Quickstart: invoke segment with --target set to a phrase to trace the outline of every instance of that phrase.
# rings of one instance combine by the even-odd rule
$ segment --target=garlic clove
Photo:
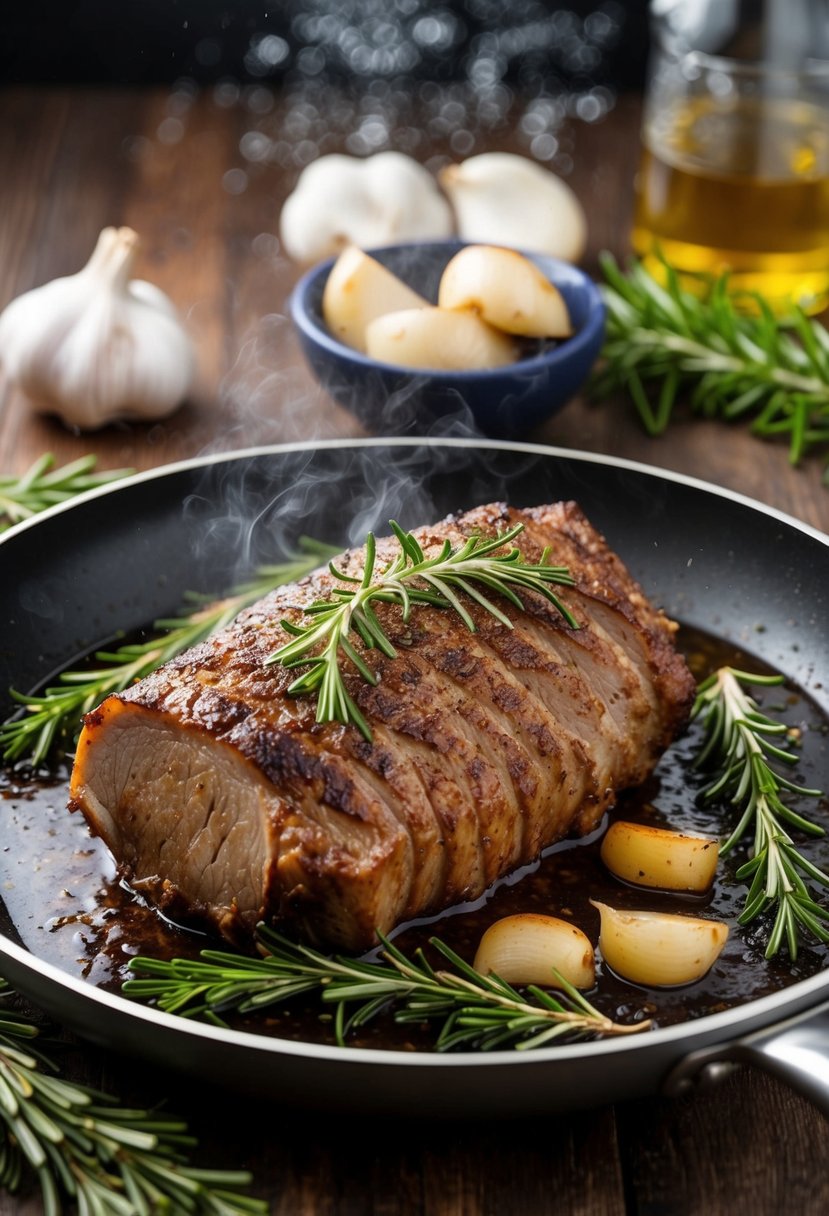
[[[448,166],[438,174],[440,182],[453,204],[460,236],[467,241],[542,251],[571,262],[578,261],[586,247],[587,225],[584,209],[572,189],[561,179],[532,160],[510,153],[492,152],[470,158],[457,165]]]
[[[617,821],[609,827],[601,846],[601,860],[615,876],[634,885],[678,891],[705,892],[714,881],[720,847],[715,839],[695,836],[659,828],[650,825]]]
[[[366,328],[366,350],[369,356],[380,361],[406,367],[439,370],[464,371],[489,369],[511,363],[517,358],[516,348],[509,338],[470,312],[450,311],[431,306],[400,311],[377,317]]]
[[[195,366],[193,347],[168,298],[154,285],[129,278],[139,241],[132,229],[104,229],[88,264],[77,274],[52,281],[15,299],[0,316],[0,359],[10,380],[18,385],[36,411],[57,414],[68,426],[84,430],[97,429],[115,419],[155,420],[168,415],[181,403],[191,387]]]
[[[567,982],[579,989],[593,988],[595,976],[595,962],[593,948],[588,938],[578,927],[564,920],[543,914],[526,913],[505,917],[491,925],[483,935],[473,962],[474,969],[484,975],[495,974],[509,984],[562,987],[553,970],[557,970]]]
[[[591,899],[591,902],[600,911],[601,923],[599,949],[608,966],[622,978],[648,987],[672,987],[694,982],[707,973],[721,953],[728,936],[728,926],[721,922],[682,915],[644,911],[623,911]]]
[[[453,230],[452,211],[431,173],[412,158],[397,152],[383,152],[363,159],[337,154],[323,156],[304,169],[283,207],[280,220],[281,239],[287,254],[296,261],[310,263],[338,253],[350,243],[364,249],[401,241],[447,237]]]
[[[567,338],[573,331],[566,305],[559,291],[533,262],[514,250],[490,246],[475,245],[466,247],[453,257],[444,270],[439,287],[438,303],[440,307],[472,310],[488,323],[505,332],[518,336],[541,338]]]
[[[325,285],[322,303],[323,317],[333,335],[349,346],[360,351],[366,351],[365,331],[369,323],[377,317],[389,313],[428,306],[428,302],[405,284],[375,259],[354,246],[349,246],[339,257],[332,268]]]

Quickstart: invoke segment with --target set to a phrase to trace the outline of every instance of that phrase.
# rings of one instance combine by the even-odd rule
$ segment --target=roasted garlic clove
[[[644,911],[618,910],[598,901],[590,900],[601,914],[599,948],[607,965],[621,977],[634,983],[652,987],[669,987],[693,983],[708,972],[722,951],[728,936],[728,927],[722,922],[681,915]]]
[[[582,255],[586,246],[587,227],[584,209],[571,188],[553,173],[528,158],[509,153],[494,152],[479,155],[441,170],[438,178],[454,206],[458,232],[464,240],[545,252],[575,263]]]
[[[517,351],[511,339],[471,313],[428,307],[401,311],[377,317],[366,329],[366,350],[369,356],[384,362],[412,368],[459,371],[481,370],[509,364],[517,359]]]
[[[718,842],[712,838],[698,837],[643,824],[618,821],[610,826],[602,842],[601,857],[608,869],[619,878],[634,885],[678,891],[703,892],[711,886],[715,876],[719,850]]]
[[[509,916],[497,921],[486,930],[479,945],[473,964],[475,970],[485,975],[494,973],[511,985],[535,985],[549,987],[561,987],[553,969],[558,971],[568,983],[579,989],[589,989],[594,985],[595,971],[594,950],[588,938],[578,927],[566,921],[544,914],[527,913]]]
[[[300,262],[310,263],[339,252],[350,243],[364,249],[402,241],[445,237],[451,234],[454,225],[451,210],[430,172],[409,156],[390,151],[363,158],[334,154],[324,156],[312,162],[301,173],[295,188],[284,204],[280,221],[282,243],[288,256]]]
[[[567,308],[561,293],[533,262],[514,250],[491,246],[474,245],[463,249],[451,259],[443,273],[439,286],[438,305],[443,308],[472,310],[488,323],[505,332],[518,336],[541,338],[566,338],[573,332]]]
[[[349,246],[339,257],[332,268],[325,285],[322,303],[323,318],[334,336],[353,348],[363,352],[367,349],[365,332],[369,323],[379,316],[403,310],[427,307],[428,302],[405,284],[379,262],[355,246]]]

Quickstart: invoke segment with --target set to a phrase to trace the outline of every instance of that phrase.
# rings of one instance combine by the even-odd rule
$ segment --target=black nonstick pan
[[[684,622],[740,645],[799,685],[823,714],[829,714],[829,538],[756,503],[699,482],[609,458],[520,444],[406,439],[300,445],[250,451],[168,466],[44,514],[0,538],[0,716],[13,711],[8,688],[32,689],[92,647],[177,610],[187,592],[216,593],[288,550],[302,533],[345,544],[361,542],[369,529],[385,530],[391,517],[411,527],[458,509],[502,497],[520,506],[573,497],[610,541],[655,602]],[[12,917],[0,906],[0,972],[53,1016],[89,1040],[273,1099],[320,1109],[380,1113],[397,1109],[402,1091],[413,1115],[532,1114],[679,1089],[735,1060],[750,1059],[788,1078],[829,1113],[829,975],[818,974],[732,1009],[632,1037],[516,1052],[444,1055],[319,1046],[222,1029],[169,1016],[110,993],[28,951]]]

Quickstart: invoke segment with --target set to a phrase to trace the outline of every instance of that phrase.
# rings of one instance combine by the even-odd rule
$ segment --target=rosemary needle
[[[158,634],[148,641],[125,644],[112,651],[98,651],[94,657],[101,665],[91,670],[72,670],[61,673],[56,684],[48,687],[39,695],[23,694],[11,689],[11,697],[23,707],[23,713],[0,724],[0,750],[5,761],[12,762],[25,757],[34,768],[44,762],[58,744],[74,738],[83,715],[95,707],[106,695],[123,690],[162,664],[226,625],[241,611],[275,587],[300,578],[330,558],[338,549],[304,536],[298,543],[299,552],[281,564],[261,567],[251,581],[237,588],[222,600],[201,606],[187,615],[154,622]]]
[[[408,622],[413,605],[426,604],[454,611],[473,633],[476,625],[458,592],[462,592],[507,628],[513,628],[508,616],[484,591],[497,593],[518,609],[524,608],[515,587],[538,592],[556,607],[571,628],[578,628],[576,620],[551,588],[551,584],[572,586],[575,581],[566,567],[550,565],[547,549],[537,564],[527,563],[512,543],[525,527],[520,523],[493,537],[471,536],[454,549],[448,539],[437,554],[428,559],[414,535],[390,520],[390,525],[399,547],[397,554],[379,571],[376,565],[376,542],[373,533],[366,538],[364,570],[358,577],[343,573],[331,562],[329,569],[338,581],[327,599],[310,604],[304,611],[310,622],[301,627],[285,620],[281,623],[292,639],[269,656],[267,662],[290,668],[309,668],[287,688],[291,695],[317,695],[317,722],[353,723],[370,743],[372,735],[368,724],[346,686],[341,664],[345,658],[367,684],[376,685],[377,678],[353,644],[350,635],[358,634],[367,652],[375,648],[392,659],[397,653],[373,609],[374,602],[394,603],[401,608],[403,621]]]
[[[764,438],[787,437],[791,462],[796,465],[809,450],[829,454],[829,335],[823,325],[795,309],[788,318],[777,318],[761,295],[750,295],[751,311],[741,310],[741,301],[729,292],[727,276],[700,280],[697,293],[684,289],[675,270],[663,259],[663,282],[659,282],[638,262],[623,272],[609,253],[601,258],[607,316],[603,361],[592,382],[592,396],[601,399],[622,389],[630,395],[644,428],[652,435],[660,434],[668,427],[679,399],[686,396],[694,413],[730,422],[749,421],[753,433]]]
[[[196,1144],[183,1121],[160,1112],[121,1108],[113,1098],[59,1077],[52,1061],[29,1045],[39,1030],[31,1020],[4,1009],[0,1011],[0,1187],[16,1195],[32,1175],[40,1185],[46,1216],[60,1216],[63,1198],[75,1202],[79,1211],[100,1216],[150,1216],[163,1211],[204,1216],[241,1216],[269,1211],[266,1203],[238,1192],[252,1181],[247,1171],[204,1170],[189,1166],[181,1150]],[[0,980],[0,998],[12,996],[9,985]]]
[[[262,957],[248,958],[220,950],[202,950],[198,960],[135,958],[128,965],[134,976],[123,985],[125,994],[155,1001],[164,1011],[206,1019],[223,1026],[226,1013],[250,1014],[300,995],[317,992],[325,1004],[334,1004],[336,1041],[344,1045],[350,1032],[390,1010],[398,1023],[438,1021],[435,1046],[440,1052],[459,1047],[488,1050],[509,1045],[523,1051],[569,1035],[616,1035],[646,1029],[645,1020],[622,1026],[601,1015],[576,989],[562,982],[563,992],[555,994],[533,986],[523,995],[496,976],[481,976],[437,937],[429,943],[451,966],[437,971],[419,949],[411,960],[382,936],[381,962],[325,956],[260,924],[256,933]],[[778,685],[783,677],[751,675],[726,666],[699,684],[692,715],[704,719],[705,737],[696,762],[715,769],[703,797],[729,799],[740,808],[741,818],[720,852],[725,856],[755,824],[754,855],[736,874],[752,881],[740,923],[748,923],[772,906],[777,909],[766,955],[777,953],[785,936],[792,959],[796,957],[800,931],[806,929],[823,942],[829,942],[829,912],[815,901],[803,878],[829,887],[829,876],[797,852],[783,822],[817,836],[824,830],[785,805],[784,792],[817,797],[821,791],[804,788],[770,767],[770,759],[793,765],[798,756],[773,741],[789,729],[762,713],[742,685]]]
[[[708,800],[725,797],[740,810],[740,820],[720,851],[723,856],[732,850],[753,824],[754,840],[752,858],[737,870],[738,879],[752,879],[740,921],[744,925],[773,908],[774,919],[766,950],[766,958],[777,954],[785,938],[791,958],[796,959],[799,940],[804,929],[823,943],[829,943],[829,910],[817,902],[806,881],[829,888],[829,877],[799,852],[784,824],[810,835],[824,835],[824,829],[800,815],[782,800],[786,793],[812,797],[821,797],[821,791],[800,786],[771,766],[772,760],[790,766],[797,764],[797,754],[771,741],[787,734],[787,727],[764,714],[744,686],[781,684],[782,677],[750,674],[724,666],[700,684],[691,716],[704,718],[705,738],[696,763],[714,768],[713,778],[702,794]]]
[[[335,1005],[334,1027],[338,1044],[345,1046],[349,1033],[390,1011],[397,1023],[439,1022],[435,1045],[440,1052],[459,1047],[481,1050],[509,1047],[524,1050],[539,1047],[563,1036],[606,1036],[630,1034],[647,1029],[651,1022],[616,1023],[593,1007],[582,994],[551,969],[563,988],[557,995],[532,985],[525,996],[495,975],[481,976],[438,938],[429,939],[431,947],[445,959],[451,969],[434,969],[419,949],[411,960],[383,936],[381,962],[326,956],[307,946],[290,941],[265,925],[258,926],[257,937],[263,957],[253,959],[222,951],[203,950],[198,960],[133,958],[128,967],[138,978],[127,980],[122,989],[126,995],[154,1000],[160,1009],[190,1017],[202,1017],[222,1026],[227,1012],[251,1013],[305,993],[318,992],[324,1005]]]
[[[125,469],[113,470],[95,473],[96,457],[88,454],[55,470],[54,455],[47,453],[36,460],[21,477],[0,476],[0,533],[49,507],[66,501],[85,491],[102,486],[128,475],[133,470]]]

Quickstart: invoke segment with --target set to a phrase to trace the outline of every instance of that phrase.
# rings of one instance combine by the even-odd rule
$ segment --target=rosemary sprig
[[[5,761],[12,762],[24,757],[35,767],[46,760],[58,742],[73,738],[79,727],[81,718],[110,693],[121,691],[165,662],[223,627],[244,609],[275,587],[302,577],[330,558],[339,549],[303,536],[298,542],[299,552],[283,563],[260,567],[253,580],[238,587],[222,600],[201,606],[187,615],[155,621],[155,629],[161,633],[147,641],[125,644],[112,651],[97,651],[95,657],[102,666],[93,669],[71,670],[60,673],[57,684],[48,687],[39,695],[23,694],[11,689],[11,697],[23,707],[24,715],[10,718],[0,725],[0,750]]]
[[[252,1182],[249,1172],[198,1169],[188,1165],[183,1150],[197,1143],[182,1120],[159,1112],[124,1108],[108,1096],[58,1077],[56,1064],[29,1044],[39,1031],[31,1020],[4,1009],[0,1011],[0,1187],[16,1195],[31,1175],[41,1185],[45,1216],[59,1216],[66,1198],[89,1216],[151,1216],[162,1211],[210,1216],[240,1216],[268,1211],[267,1203],[238,1193]],[[0,997],[7,998],[12,990],[0,980]]]
[[[558,995],[530,985],[525,996],[495,975],[481,976],[437,937],[429,943],[453,968],[435,970],[419,949],[411,960],[381,935],[381,962],[326,956],[307,946],[292,942],[262,924],[256,934],[263,957],[252,959],[221,951],[203,950],[198,960],[133,958],[128,968],[141,978],[127,980],[122,991],[131,996],[154,1000],[160,1009],[190,1017],[203,1017],[222,1026],[226,1012],[251,1013],[305,993],[318,992],[324,1005],[335,1005],[334,1028],[338,1044],[345,1045],[350,1032],[391,1011],[396,1023],[440,1022],[435,1044],[440,1053],[459,1047],[486,1051],[508,1046],[523,1050],[539,1047],[563,1036],[610,1036],[636,1033],[650,1027],[649,1020],[620,1025],[601,1013],[551,968],[563,989]]]
[[[494,537],[472,536],[455,549],[447,539],[438,554],[428,559],[415,537],[390,520],[400,551],[378,572],[376,568],[376,542],[373,533],[367,536],[364,568],[359,578],[342,572],[331,562],[329,568],[340,584],[333,587],[330,596],[304,609],[311,622],[301,627],[284,620],[281,625],[294,639],[279,648],[265,660],[288,668],[309,667],[287,689],[291,695],[317,695],[317,722],[354,723],[368,741],[372,739],[370,728],[346,686],[340,661],[345,658],[368,684],[377,685],[378,679],[351,641],[350,634],[357,633],[367,651],[376,648],[391,659],[397,652],[374,611],[374,602],[394,603],[401,608],[403,622],[408,622],[414,604],[425,604],[454,610],[473,633],[476,626],[458,591],[471,598],[506,627],[514,627],[505,612],[480,589],[497,593],[520,610],[524,606],[514,588],[519,587],[539,593],[555,606],[572,629],[578,624],[549,584],[572,586],[575,581],[566,567],[549,564],[549,550],[545,549],[538,564],[527,563],[512,542],[524,530],[521,523]]]
[[[797,763],[798,755],[771,740],[786,735],[788,727],[764,714],[743,686],[780,684],[783,677],[754,675],[724,666],[699,685],[692,717],[703,716],[706,738],[696,763],[713,766],[716,774],[702,795],[708,800],[725,797],[742,811],[739,821],[720,851],[725,856],[754,824],[754,841],[751,859],[737,870],[737,878],[752,880],[739,922],[745,925],[773,907],[776,913],[765,953],[768,959],[778,952],[785,938],[791,958],[795,960],[803,928],[823,943],[829,943],[829,910],[818,902],[804,880],[829,888],[829,877],[798,851],[784,823],[813,836],[824,835],[824,829],[797,813],[782,800],[786,793],[814,797],[821,796],[822,791],[801,786],[771,767],[770,760],[791,766]]]
[[[659,435],[668,427],[680,396],[687,396],[695,413],[731,422],[751,419],[751,432],[762,437],[788,436],[790,461],[796,465],[810,449],[829,453],[829,335],[823,325],[795,309],[786,319],[775,316],[762,296],[751,295],[752,310],[744,310],[728,290],[728,276],[700,280],[698,293],[684,289],[675,270],[663,260],[664,286],[637,262],[625,273],[608,253],[601,258],[607,316],[603,362],[592,383],[592,394],[599,399],[622,389],[628,392],[648,434]]]
[[[0,476],[0,533],[13,525],[29,518],[50,506],[63,502],[87,490],[105,485],[130,474],[133,470],[121,469],[95,473],[96,456],[87,455],[56,469],[54,467],[54,455],[45,452],[21,477]]]

